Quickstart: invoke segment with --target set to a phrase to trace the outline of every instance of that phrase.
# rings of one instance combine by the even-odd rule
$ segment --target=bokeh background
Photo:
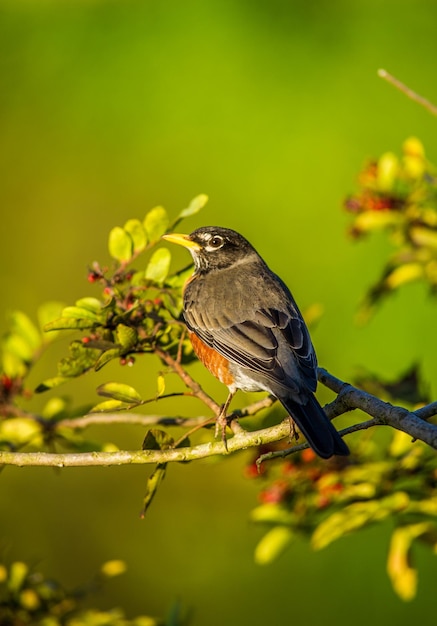
[[[381,236],[356,245],[345,236],[348,219],[341,207],[344,196],[355,189],[356,175],[366,159],[390,149],[399,152],[404,139],[414,134],[423,140],[429,159],[437,161],[437,120],[375,75],[381,66],[436,103],[437,3],[429,0],[295,0],[75,1],[0,0],[0,277],[1,283],[0,330],[5,332],[7,311],[18,308],[32,315],[41,302],[54,299],[70,303],[83,295],[98,295],[86,281],[87,265],[93,261],[108,262],[107,237],[109,230],[161,203],[175,216],[199,192],[211,196],[206,210],[183,224],[188,231],[205,224],[224,225],[242,231],[290,286],[303,309],[318,302],[325,312],[313,334],[321,365],[348,379],[361,367],[392,378],[418,360],[435,398],[437,391],[435,307],[422,285],[411,285],[392,297],[365,328],[353,322],[358,303],[391,249]],[[177,600],[193,610],[192,626],[295,623],[378,624],[434,624],[436,558],[424,551],[416,554],[421,576],[417,598],[407,605],[393,594],[384,571],[390,524],[343,539],[322,553],[311,553],[305,542],[297,543],[278,561],[265,569],[253,564],[253,549],[262,532],[248,523],[248,513],[257,502],[257,484],[242,477],[246,454],[231,459],[172,467],[145,521],[138,519],[148,468],[72,469],[56,472],[46,469],[7,469],[1,474],[0,545],[2,559],[26,559],[70,587],[91,578],[104,560],[123,558],[129,567],[127,575],[111,582],[95,601],[103,607],[123,606],[130,617],[140,613],[164,615]],[[78,405],[95,401],[95,385],[116,378],[132,382],[143,394],[153,393],[158,363],[152,359],[120,373],[116,365],[62,389]],[[144,432],[130,427],[90,432],[96,440],[115,439],[120,446],[139,448]],[[34,384],[55,373],[55,360],[66,346],[54,347],[31,377]],[[169,402],[152,408],[153,412],[198,414],[199,404]],[[226,396],[225,390],[194,364],[192,372],[219,400]],[[175,267],[188,261],[183,250],[173,250]],[[43,401],[39,396],[32,401],[36,411]],[[321,401],[331,397],[321,389]]]

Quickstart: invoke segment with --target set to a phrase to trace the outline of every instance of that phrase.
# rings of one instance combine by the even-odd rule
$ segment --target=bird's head
[[[200,271],[221,269],[225,269],[237,264],[261,259],[250,243],[242,236],[233,230],[221,227],[211,226],[200,228],[188,235],[175,233],[164,235],[163,239],[182,246],[188,249],[192,256],[195,264],[196,271]]]

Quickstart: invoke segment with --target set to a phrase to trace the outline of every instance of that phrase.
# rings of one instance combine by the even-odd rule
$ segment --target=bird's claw
[[[215,431],[215,437],[217,438],[220,436],[223,443],[225,447],[226,451],[228,451],[227,443],[226,430],[228,423],[228,419],[225,413],[221,412],[216,420]]]
[[[290,440],[296,439],[294,440],[297,442],[299,438],[299,434],[296,427],[296,423],[295,422],[291,416],[289,416],[290,426]]]

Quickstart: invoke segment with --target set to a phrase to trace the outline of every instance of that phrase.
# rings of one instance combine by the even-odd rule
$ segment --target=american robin
[[[220,227],[202,227],[188,235],[178,234],[165,234],[164,239],[186,247],[193,257],[195,270],[185,286],[183,297],[183,313],[195,354],[212,374],[228,387],[230,393],[218,421],[224,432],[226,425],[226,412],[233,396],[238,389],[245,391],[267,391],[278,399],[298,426],[315,452],[322,458],[349,454],[349,449],[328,418],[314,395],[317,384],[317,360],[307,327],[290,291],[281,279],[273,273],[249,242],[235,231]]]

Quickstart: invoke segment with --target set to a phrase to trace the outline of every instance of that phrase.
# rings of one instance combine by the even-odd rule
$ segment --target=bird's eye
[[[211,238],[209,242],[209,246],[212,248],[217,249],[223,246],[224,242],[224,240],[222,236],[216,235]]]

